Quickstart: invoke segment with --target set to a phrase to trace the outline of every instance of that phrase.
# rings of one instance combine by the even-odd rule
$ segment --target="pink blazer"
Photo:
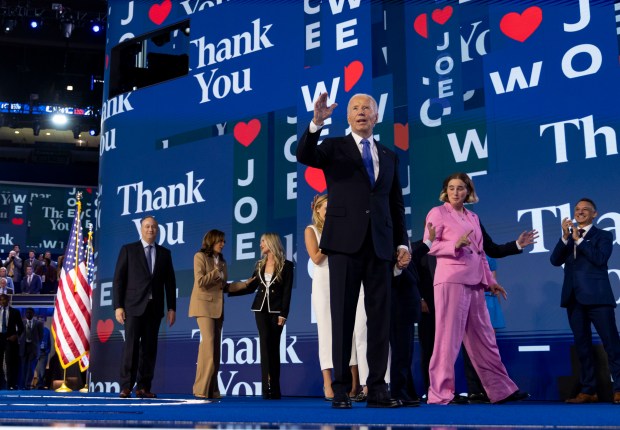
[[[489,267],[483,248],[483,237],[480,227],[479,220],[476,214],[466,209],[462,214],[454,210],[449,203],[433,208],[427,215],[426,221],[436,227],[436,237],[432,244],[429,254],[437,257],[437,265],[434,280],[434,285],[448,282],[469,285],[483,284],[485,288],[496,283]],[[469,237],[471,244],[457,250],[454,245],[460,237],[473,230]],[[428,233],[426,229],[424,240],[428,239]]]

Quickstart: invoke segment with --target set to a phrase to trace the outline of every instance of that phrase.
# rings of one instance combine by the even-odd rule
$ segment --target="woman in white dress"
[[[312,279],[312,292],[311,301],[315,313],[318,333],[318,341],[319,359],[323,377],[323,386],[325,399],[331,401],[334,394],[332,387],[332,342],[328,261],[327,256],[321,252],[319,245],[324,223],[327,206],[328,196],[324,194],[315,196],[311,205],[312,215],[312,224],[306,227],[304,234],[307,251],[314,265]],[[351,361],[353,379],[352,384],[352,395],[356,394],[359,381],[354,354]]]

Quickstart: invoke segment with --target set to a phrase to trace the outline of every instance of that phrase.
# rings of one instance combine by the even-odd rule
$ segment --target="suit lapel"
[[[375,144],[377,148],[378,157],[379,161],[379,173],[376,180],[375,184],[380,182],[385,175],[387,168],[387,164],[388,160],[386,148],[379,144],[375,140]]]

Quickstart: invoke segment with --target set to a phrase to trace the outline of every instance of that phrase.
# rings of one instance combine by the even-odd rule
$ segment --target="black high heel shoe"
[[[323,385],[324,400],[327,401],[331,401],[329,402],[333,401],[333,396],[331,397],[326,396],[325,394],[326,390],[324,386]]]

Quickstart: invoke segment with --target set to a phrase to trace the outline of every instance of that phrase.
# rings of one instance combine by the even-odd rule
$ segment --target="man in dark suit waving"
[[[574,216],[577,226],[567,217],[562,222],[562,235],[550,257],[551,262],[555,267],[564,264],[564,279],[561,297],[561,306],[567,308],[569,323],[574,335],[575,344],[580,364],[580,372],[581,392],[574,398],[566,400],[567,403],[593,403],[598,402],[594,364],[591,327],[593,323],[601,339],[608,357],[609,368],[613,379],[614,403],[620,404],[620,339],[617,328],[614,309],[616,305],[609,278],[607,264],[612,252],[613,237],[610,232],[598,229],[592,223],[597,214],[595,202],[588,198],[582,198],[575,207]]]
[[[161,319],[164,315],[164,295],[167,309],[167,320],[169,327],[174,324],[176,316],[176,280],[170,251],[155,243],[159,225],[153,216],[146,216],[141,221],[141,240],[125,245],[121,248],[115,270],[113,291],[114,297],[115,317],[118,322],[125,325],[125,343],[121,366],[121,398],[129,398],[134,384],[136,384],[136,396],[142,398],[156,398],[155,394],[151,392],[151,384],[154,374],[157,352],[158,333]]]
[[[318,145],[321,127],[338,104],[327,105],[327,93],[323,93],[315,102],[313,120],[299,141],[297,149],[298,162],[324,170],[329,197],[324,228],[319,247],[329,257],[334,376],[333,388],[335,392],[332,408],[352,408],[347,394],[351,388],[351,377],[349,363],[356,308],[360,286],[364,285],[368,332],[368,346],[367,359],[369,367],[367,407],[396,407],[400,404],[389,396],[384,379],[387,367],[389,344],[391,262],[395,254],[401,265],[406,266],[410,260],[402,194],[398,174],[398,159],[395,153],[374,141],[373,129],[378,119],[377,103],[370,95],[356,94],[350,99],[347,110],[347,118],[352,133],[344,137],[328,138]]]

